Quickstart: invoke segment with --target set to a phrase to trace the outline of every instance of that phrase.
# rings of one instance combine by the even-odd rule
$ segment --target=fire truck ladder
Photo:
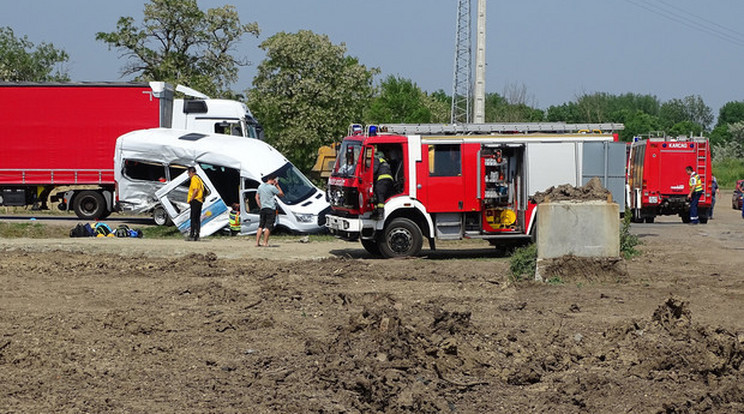
[[[696,170],[703,185],[705,186],[707,174],[707,154],[708,142],[704,140],[697,141],[696,160]],[[703,197],[705,197],[706,191],[705,187],[703,190]]]
[[[430,135],[434,134],[453,135],[486,134],[498,133],[507,134],[550,133],[606,133],[623,130],[625,125],[618,123],[601,123],[571,124],[559,122],[553,123],[494,123],[476,124],[472,123],[460,124],[383,124],[379,125],[380,132],[407,135]]]

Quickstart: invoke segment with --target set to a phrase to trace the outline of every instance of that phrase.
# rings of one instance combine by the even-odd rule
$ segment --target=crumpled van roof
[[[275,171],[288,162],[282,154],[266,142],[257,139],[218,134],[207,134],[168,128],[155,128],[133,131],[118,137],[115,150],[121,159],[137,159],[152,162],[190,166],[196,162],[222,166],[239,170],[242,176],[260,179],[264,176]]]

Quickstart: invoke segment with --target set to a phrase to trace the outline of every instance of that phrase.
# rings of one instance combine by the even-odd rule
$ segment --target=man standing
[[[703,186],[699,176],[694,170],[692,166],[687,166],[686,171],[689,176],[689,191],[688,198],[690,201],[690,224],[699,224],[698,207],[699,200],[703,192]]]
[[[269,237],[274,225],[277,206],[275,196],[284,197],[283,191],[279,185],[275,175],[270,175],[265,178],[263,183],[258,187],[255,198],[260,210],[260,219],[256,239],[256,247],[262,246],[260,242],[262,234],[264,238],[263,242],[263,246],[268,246]]]
[[[188,192],[187,201],[190,206],[190,234],[186,241],[198,241],[199,239],[201,226],[201,214],[204,197],[204,185],[202,180],[196,174],[196,169],[193,167],[189,167],[187,171],[190,178],[190,183]]]

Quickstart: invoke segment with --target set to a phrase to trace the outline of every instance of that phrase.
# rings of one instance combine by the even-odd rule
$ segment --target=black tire
[[[685,214],[683,213],[679,215],[683,223],[687,224],[691,222],[689,215],[689,213],[687,213]]]
[[[648,223],[654,223],[655,219],[655,217],[653,216],[649,216],[645,218],[645,222]]]
[[[387,225],[381,237],[378,241],[380,252],[383,257],[389,258],[415,256],[419,253],[422,247],[423,238],[420,228],[412,221],[405,218],[396,218]]]
[[[164,208],[161,205],[153,210],[152,215],[153,220],[157,226],[167,226],[172,224],[171,220]]]
[[[73,209],[78,218],[85,220],[94,220],[102,218],[107,210],[104,198],[101,193],[94,191],[81,191],[75,198],[73,202]]]
[[[708,223],[709,215],[709,210],[707,209],[701,209],[699,212],[699,222],[702,224],[706,224]]]
[[[376,257],[380,257],[381,253],[380,248],[377,242],[377,241],[369,239],[360,239],[361,243],[365,250],[373,256]]]

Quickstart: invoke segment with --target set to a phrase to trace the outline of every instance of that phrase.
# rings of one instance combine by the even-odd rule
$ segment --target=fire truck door
[[[365,145],[363,151],[363,161],[358,178],[357,176],[360,203],[359,208],[362,213],[372,210],[371,200],[374,190],[374,167],[375,147]]]
[[[428,149],[428,156],[423,157],[427,167],[425,181],[425,190],[420,195],[425,202],[428,211],[433,213],[440,212],[459,212],[464,210],[464,199],[465,189],[463,173],[461,144],[429,144]]]

